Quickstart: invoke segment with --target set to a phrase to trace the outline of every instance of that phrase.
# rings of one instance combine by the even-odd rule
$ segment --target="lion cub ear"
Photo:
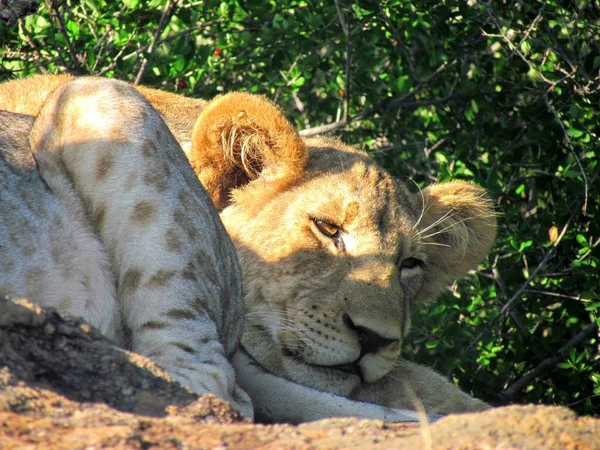
[[[196,173],[219,210],[225,208],[231,201],[232,191],[258,179],[269,182],[274,181],[280,186],[290,183],[302,173],[307,159],[307,152],[299,135],[277,106],[262,96],[238,92],[220,96],[208,103],[199,116],[192,134],[192,150],[190,159]]]
[[[442,289],[477,265],[491,247],[496,235],[496,216],[492,203],[485,190],[480,186],[465,182],[455,181],[430,186],[423,190],[425,206],[423,215],[418,225],[417,238],[427,253],[427,259],[423,287],[417,296],[416,302],[430,299],[439,293]]]

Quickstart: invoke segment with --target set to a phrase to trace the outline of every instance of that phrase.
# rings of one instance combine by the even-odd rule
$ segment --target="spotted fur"
[[[61,313],[81,316],[123,346],[151,357],[166,368],[176,379],[200,393],[210,392],[231,401],[248,415],[252,416],[251,401],[235,383],[234,372],[228,360],[238,344],[244,312],[241,291],[240,271],[233,246],[218,218],[216,209],[200,184],[176,141],[158,114],[141,95],[125,83],[99,79],[80,79],[62,85],[44,101],[36,119],[1,111],[0,133],[0,294],[27,298],[58,309]]]

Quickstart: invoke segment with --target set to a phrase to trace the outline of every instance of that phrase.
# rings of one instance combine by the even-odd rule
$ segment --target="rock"
[[[0,449],[20,448],[87,449],[113,448],[118,449],[180,448],[275,449],[399,448],[425,449],[600,449],[600,420],[586,417],[578,418],[566,408],[535,406],[514,406],[492,410],[481,413],[449,416],[433,424],[387,424],[379,421],[351,419],[329,419],[297,426],[251,424],[225,402],[211,395],[198,397],[176,383],[163,371],[146,358],[120,349],[79,319],[64,319],[51,310],[42,309],[24,300],[0,299]]]
[[[9,28],[21,18],[34,13],[37,11],[39,5],[37,0],[0,0],[0,20],[4,20]]]

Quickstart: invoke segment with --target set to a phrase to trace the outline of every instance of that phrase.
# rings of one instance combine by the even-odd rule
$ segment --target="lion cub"
[[[124,83],[109,80],[46,76],[0,85],[0,106],[13,112],[37,116],[35,123],[28,117],[3,113],[10,125],[1,130],[0,171],[0,243],[0,283],[0,293],[25,296],[66,313],[80,315],[125,346],[155,359],[177,378],[199,392],[209,391],[235,402],[248,415],[251,410],[226,358],[232,358],[239,384],[250,396],[258,420],[299,422],[334,416],[357,416],[390,420],[419,420],[414,410],[421,404],[429,414],[482,410],[488,406],[464,393],[430,369],[400,359],[403,338],[410,328],[410,307],[435,297],[442,288],[474,267],[490,248],[497,229],[491,203],[481,187],[461,182],[436,184],[415,195],[362,152],[331,138],[302,139],[276,106],[262,97],[241,93],[228,94],[207,102],[145,88],[137,88],[146,100]],[[242,334],[242,291],[248,313]]]

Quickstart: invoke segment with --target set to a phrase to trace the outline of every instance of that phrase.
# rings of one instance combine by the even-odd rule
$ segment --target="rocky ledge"
[[[330,419],[297,426],[252,424],[215,396],[198,397],[178,385],[163,371],[145,358],[118,348],[87,324],[77,319],[63,319],[51,310],[44,310],[25,301],[0,298],[0,449],[99,449],[103,448],[120,449],[195,449],[206,448],[239,449],[339,449],[343,448],[476,449],[600,449],[600,420],[586,417],[577,417],[566,408],[534,406],[515,406],[496,409],[482,413],[449,416],[433,424],[389,424],[378,421],[350,419]]]

